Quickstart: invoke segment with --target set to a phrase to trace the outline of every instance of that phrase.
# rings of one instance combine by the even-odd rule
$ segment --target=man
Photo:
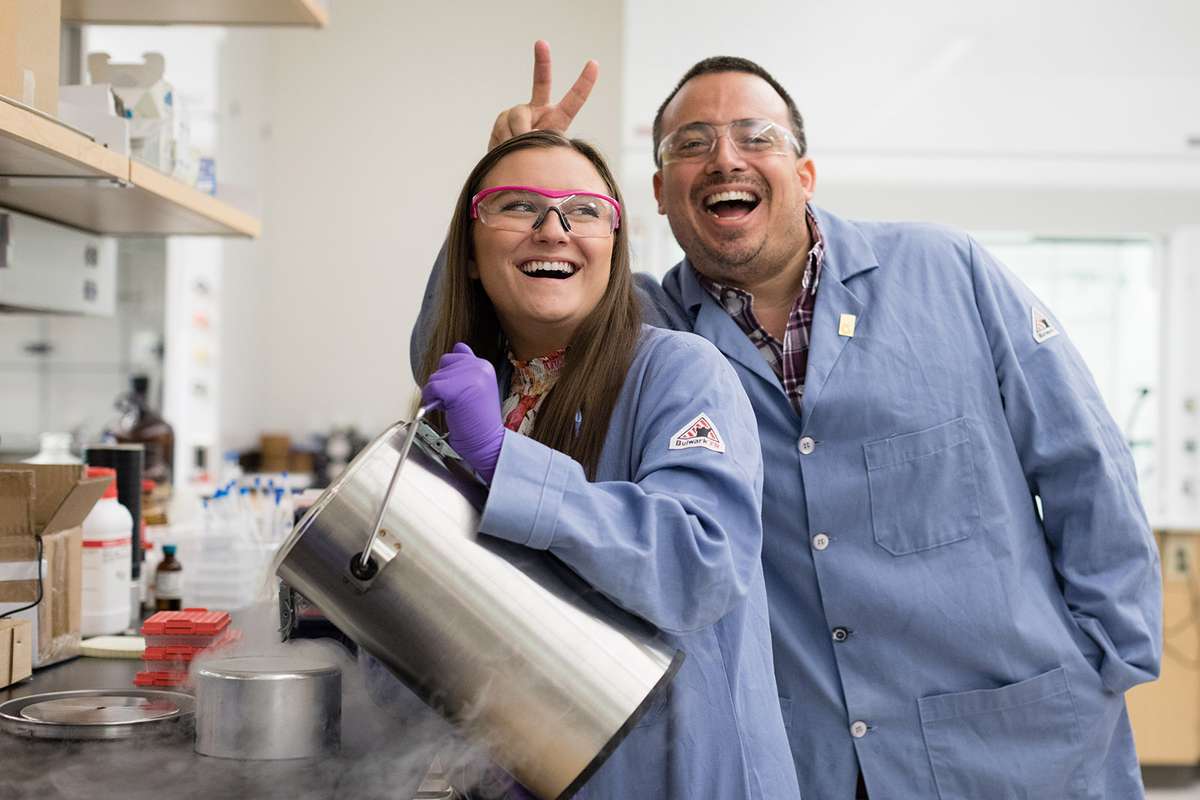
[[[816,181],[800,115],[788,93],[759,66],[743,59],[715,58],[693,66],[663,103],[654,122],[655,196],[686,256],[659,284],[639,275],[648,322],[693,331],[711,340],[733,364],[756,410],[764,454],[764,559],[780,698],[803,795],[820,800],[939,798],[943,800],[1134,798],[1143,794],[1123,692],[1157,675],[1161,650],[1161,592],[1157,551],[1139,501],[1131,458],[1078,353],[1048,309],[971,238],[954,230],[923,225],[850,222],[810,205]],[[549,48],[537,43],[533,100],[499,115],[493,141],[536,127],[570,125],[597,76],[592,62],[562,102],[551,105]]]

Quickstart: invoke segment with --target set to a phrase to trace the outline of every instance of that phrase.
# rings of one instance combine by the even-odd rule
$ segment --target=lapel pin
[[[852,314],[844,314],[840,314],[838,331],[838,335],[849,338],[855,336],[856,316]]]

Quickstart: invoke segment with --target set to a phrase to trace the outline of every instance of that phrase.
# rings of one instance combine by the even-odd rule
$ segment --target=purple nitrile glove
[[[487,483],[491,483],[502,446],[504,435],[495,371],[489,362],[474,355],[468,345],[459,341],[450,352],[441,357],[438,368],[430,377],[422,391],[422,405],[440,400],[447,424],[449,444]]]

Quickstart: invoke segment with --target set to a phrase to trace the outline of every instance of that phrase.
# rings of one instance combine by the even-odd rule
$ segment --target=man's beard
[[[768,241],[765,235],[756,242],[741,232],[734,232],[726,239],[715,246],[689,227],[686,231],[677,230],[672,224],[672,230],[678,243],[684,251],[693,267],[702,275],[720,283],[740,286],[754,283],[758,273],[766,270],[759,259]]]
[[[746,241],[747,237],[738,235],[721,243],[725,246],[713,247],[710,243],[700,240],[698,244],[703,253],[703,267],[694,264],[701,272],[716,280],[741,284],[762,269],[759,259],[766,244],[766,236],[756,243]]]
[[[757,285],[785,268],[796,252],[787,244],[794,241],[798,246],[809,245],[804,205],[795,215],[787,215],[785,225],[755,236],[742,231],[731,231],[728,237],[715,243],[708,240],[686,222],[677,227],[668,212],[668,221],[677,242],[684,251],[693,267],[700,274],[719,283],[745,288]]]

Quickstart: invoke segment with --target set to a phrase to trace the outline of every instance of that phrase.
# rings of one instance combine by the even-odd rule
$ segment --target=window
[[[1148,510],[1155,507],[1155,448],[1159,425],[1158,396],[1160,385],[1160,290],[1161,248],[1150,238],[1108,239],[1055,239],[1002,236],[993,233],[976,236],[985,247],[1030,287],[1061,323],[1089,367],[1111,414],[1125,435],[1135,458],[1143,501]]]

